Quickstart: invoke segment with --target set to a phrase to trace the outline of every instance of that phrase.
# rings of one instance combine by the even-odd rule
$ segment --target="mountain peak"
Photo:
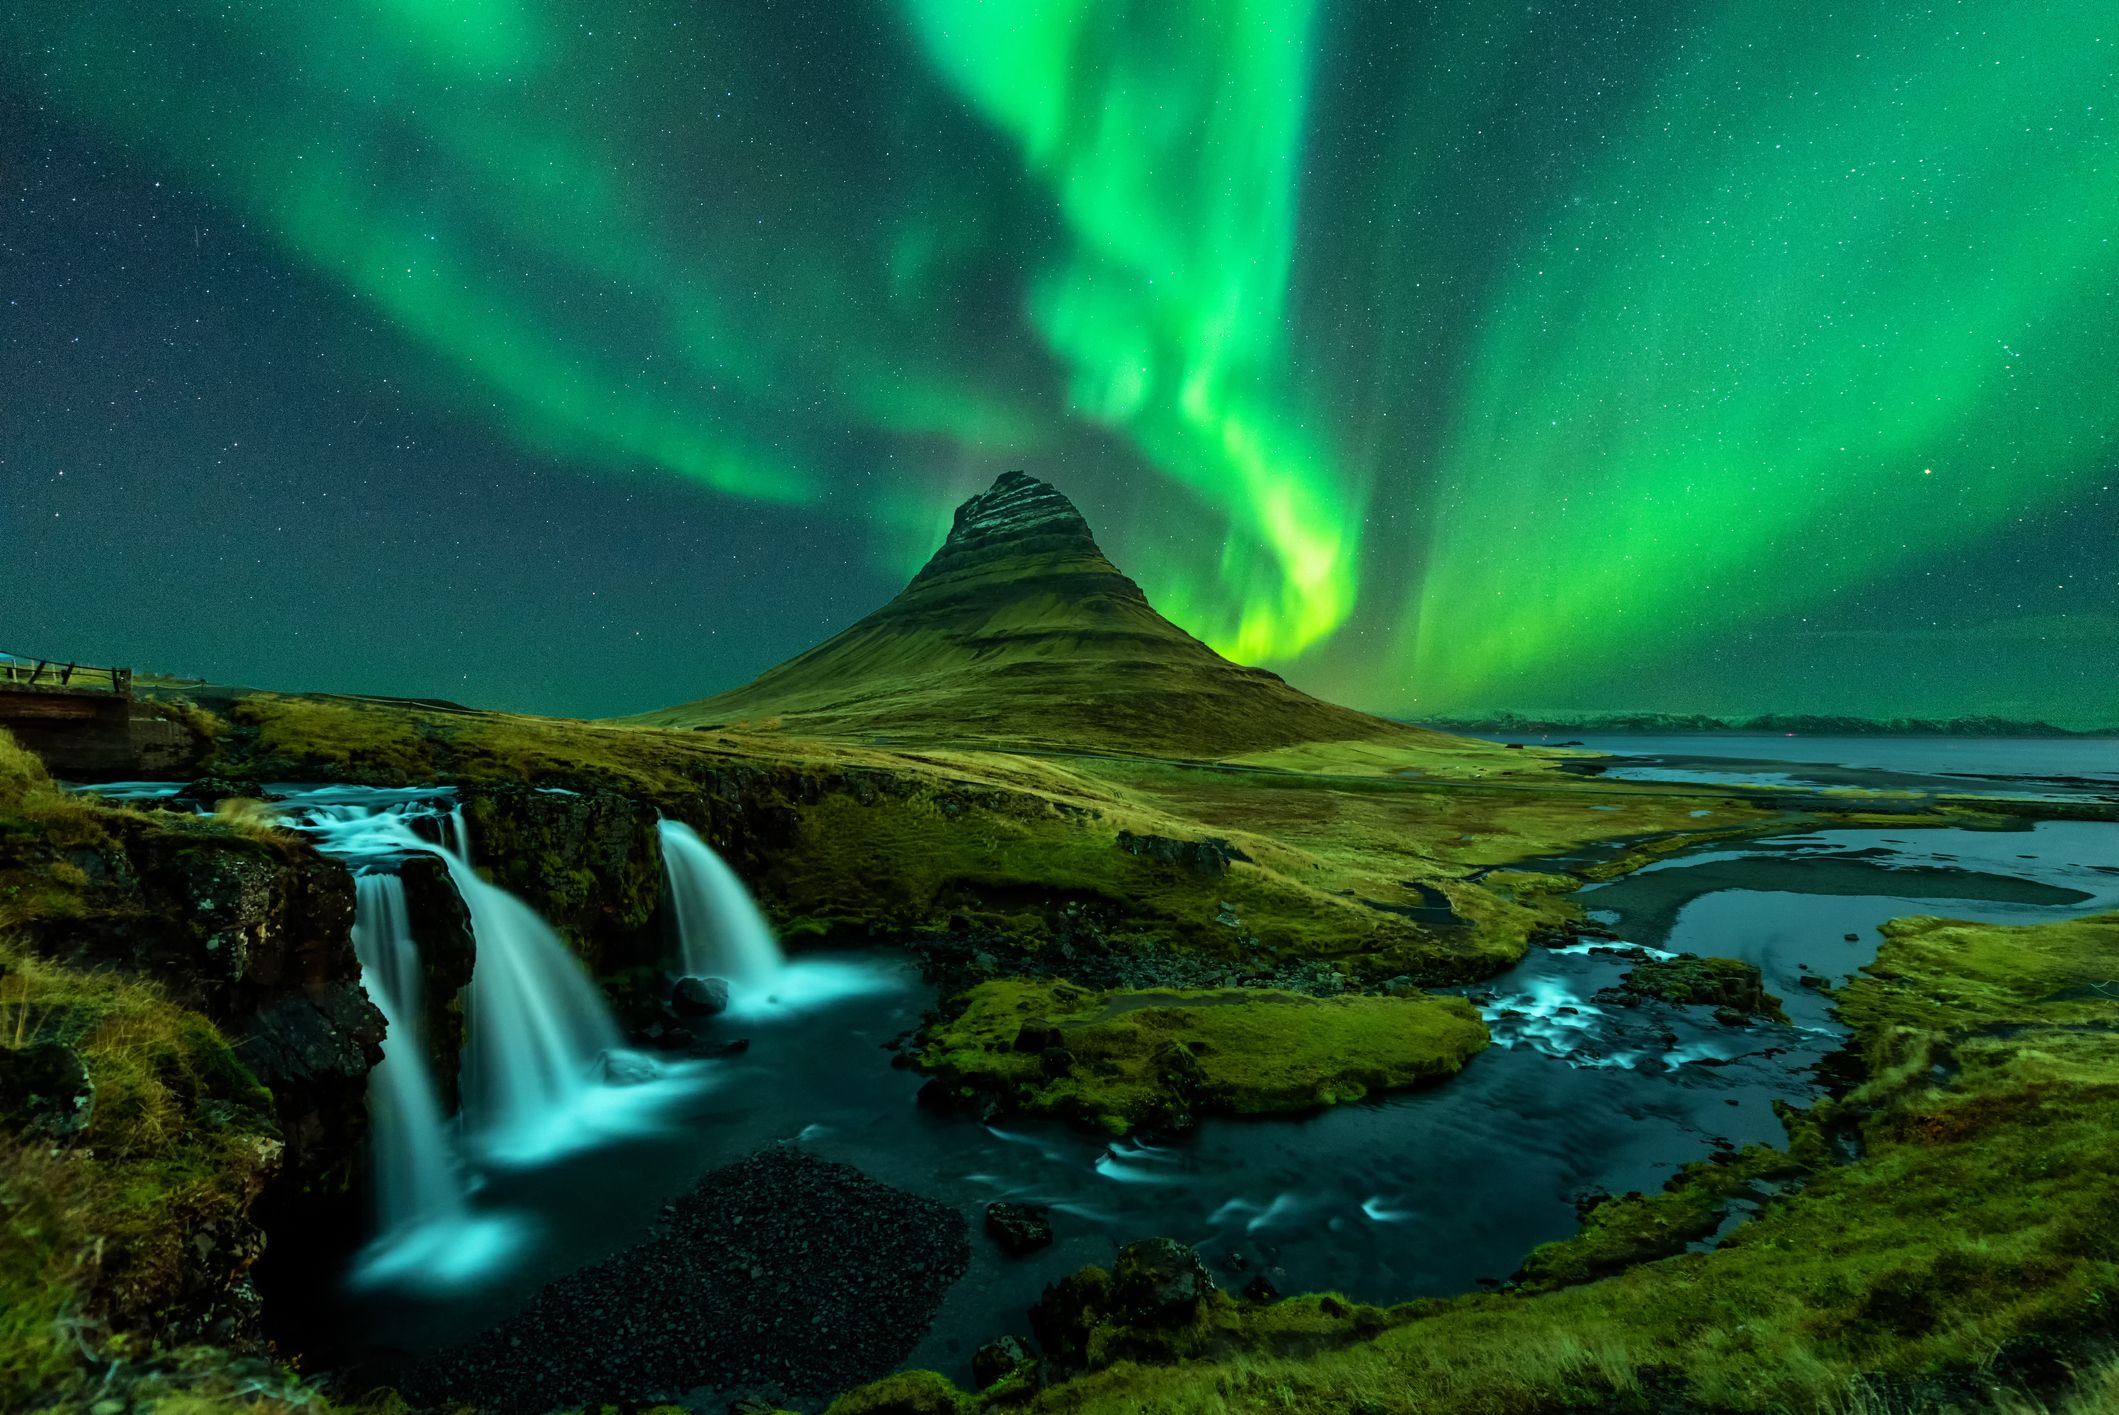
[[[852,739],[1049,747],[1222,756],[1303,741],[1366,738],[1412,730],[1301,694],[1269,671],[1233,664],[1156,612],[1139,587],[1104,556],[1080,511],[1053,485],[1017,470],[960,504],[946,540],[900,594],[850,628],[728,693],[633,719],[662,727],[775,721],[785,730]]]
[[[1002,474],[987,491],[973,496],[957,506],[949,536],[913,581],[914,585],[1002,558],[1032,555],[1092,557],[1108,567],[1087,523],[1070,500],[1050,484],[1019,470]]]

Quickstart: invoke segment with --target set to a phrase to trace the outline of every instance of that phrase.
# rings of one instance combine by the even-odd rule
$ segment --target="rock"
[[[1194,1250],[1170,1238],[1154,1238],[1128,1245],[1121,1250],[1112,1273],[1112,1288],[1118,1311],[1126,1320],[1152,1326],[1179,1326],[1195,1320],[1208,1293],[1215,1288],[1212,1278]]]
[[[1232,862],[1250,860],[1243,851],[1218,838],[1184,841],[1157,835],[1138,834],[1121,830],[1116,838],[1118,848],[1134,856],[1185,869],[1202,876],[1217,877],[1226,874]]]
[[[1799,979],[1799,983],[1804,988],[1814,990],[1823,990],[1828,986],[1827,982],[1823,977],[1813,974],[1806,974]]]
[[[1279,1298],[1278,1288],[1268,1278],[1261,1274],[1253,1277],[1244,1287],[1241,1294],[1246,1301],[1263,1304],[1275,1301]]]
[[[1740,1018],[1754,1014],[1785,1023],[1778,998],[1764,990],[1761,972],[1755,965],[1740,960],[1683,954],[1671,959],[1651,959],[1636,964],[1615,987],[1598,992],[1598,1001],[1623,1001],[1627,998],[1654,998],[1671,1003],[1713,1006],[1722,1021],[1722,1012],[1735,1012]]]
[[[1860,942],[1860,936],[1855,933],[1849,933],[1842,935],[1845,942]]]
[[[641,1085],[656,1079],[660,1070],[650,1058],[632,1053],[613,1051],[604,1053],[603,1062],[604,1078],[608,1084],[624,1086]]]
[[[1747,1025],[1750,1019],[1748,1014],[1739,1008],[1724,1005],[1716,1007],[1713,1014],[1717,1022],[1725,1026],[1738,1027]]]
[[[693,1042],[688,1049],[688,1055],[698,1058],[708,1058],[734,1055],[747,1051],[750,1044],[747,1038],[736,1038],[723,1041],[701,1040]]]
[[[1032,1363],[1034,1359],[1023,1343],[1013,1335],[1006,1335],[979,1348],[974,1354],[972,1368],[975,1382],[979,1389],[984,1390],[1013,1375]]]
[[[727,1009],[730,993],[728,981],[718,978],[684,977],[677,980],[672,989],[671,1007],[679,1016],[696,1018],[716,1016]]]
[[[1047,1206],[1002,1202],[987,1205],[985,1218],[986,1230],[1004,1250],[1015,1257],[1049,1246],[1054,1240]]]
[[[1061,1045],[1062,1035],[1059,1028],[1046,1023],[1032,1021],[1024,1023],[1019,1030],[1014,1042],[1014,1049],[1019,1052],[1030,1053],[1042,1053]]]
[[[92,1116],[96,1091],[78,1055],[69,1046],[45,1040],[23,1048],[0,1048],[0,1128],[18,1135],[63,1140],[85,1130]]]

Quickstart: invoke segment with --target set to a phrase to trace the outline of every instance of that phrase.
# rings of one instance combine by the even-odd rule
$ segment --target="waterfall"
[[[783,974],[784,958],[773,934],[738,877],[690,826],[665,818],[659,824],[662,853],[677,923],[683,972],[691,976],[724,978],[735,988],[754,995],[769,991]]]
[[[384,1242],[427,1224],[460,1222],[465,1216],[464,1198],[447,1139],[446,1125],[419,1029],[420,961],[411,929],[403,881],[397,874],[369,871],[355,875],[356,911],[352,934],[365,988],[386,1019],[382,1059],[370,1073],[369,1102],[380,1230]]]
[[[439,850],[470,916],[476,952],[470,991],[469,1041],[465,1056],[464,1115],[467,1128],[485,1150],[514,1157],[534,1158],[552,1148],[556,1128],[565,1127],[605,1075],[605,1055],[622,1045],[618,1029],[600,990],[553,930],[519,898],[479,877],[465,858],[448,850]]]

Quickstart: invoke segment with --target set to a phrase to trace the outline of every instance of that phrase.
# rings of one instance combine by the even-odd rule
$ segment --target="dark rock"
[[[1153,1238],[1122,1247],[1112,1273],[1112,1291],[1120,1315],[1129,1321],[1152,1326],[1179,1326],[1196,1319],[1207,1294],[1215,1288],[1212,1278],[1194,1250],[1170,1238]]]
[[[726,980],[718,978],[682,977],[673,986],[671,996],[672,1009],[681,1017],[714,1017],[727,1009],[731,989]]]
[[[1818,975],[1812,974],[1806,974],[1799,979],[1800,985],[1806,989],[1817,990],[1822,990],[1828,987],[1828,983],[1826,979]]]
[[[996,1202],[987,1206],[985,1216],[986,1230],[1007,1253],[1018,1256],[1049,1246],[1054,1240],[1047,1206]]]
[[[719,1057],[739,1054],[746,1051],[750,1044],[748,1038],[736,1038],[723,1041],[701,1040],[692,1043],[688,1050],[691,1056],[701,1058]]]
[[[1059,1028],[1045,1023],[1032,1021],[1021,1025],[1014,1042],[1014,1049],[1019,1052],[1030,1053],[1041,1053],[1059,1046],[1062,1040],[1062,1034]]]
[[[981,1347],[974,1354],[972,1367],[975,1383],[982,1390],[992,1386],[1032,1364],[1034,1359],[1023,1343],[1013,1335],[1005,1335]]]
[[[1189,870],[1202,876],[1217,877],[1227,873],[1232,862],[1250,860],[1244,852],[1223,839],[1215,838],[1185,841],[1163,836],[1120,831],[1117,838],[1118,848],[1134,856]]]
[[[1245,1300],[1255,1303],[1270,1303],[1276,1301],[1279,1296],[1278,1287],[1262,1274],[1253,1277],[1244,1287],[1241,1294]]]
[[[1855,933],[1849,933],[1842,935],[1845,942],[1860,942],[1860,936]]]
[[[0,1130],[20,1136],[64,1140],[85,1130],[92,1116],[96,1090],[78,1055],[69,1047],[50,1040],[18,1048],[0,1048]]]
[[[264,798],[265,790],[259,782],[247,779],[232,779],[209,775],[190,782],[169,799],[171,805],[179,809],[197,809],[212,811],[222,800],[233,799],[257,800]]]

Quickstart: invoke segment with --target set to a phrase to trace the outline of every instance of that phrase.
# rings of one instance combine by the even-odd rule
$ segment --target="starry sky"
[[[332,0],[10,0],[0,36],[0,648],[279,687],[391,693],[592,716],[640,710],[732,687],[880,605],[940,542],[955,503],[1017,466],[1059,484],[1162,611],[1224,651],[1340,701],[1404,716],[1514,710],[1799,711],[2119,720],[2119,22],[2108,0],[1842,0],[1828,7],[1735,0]]]

